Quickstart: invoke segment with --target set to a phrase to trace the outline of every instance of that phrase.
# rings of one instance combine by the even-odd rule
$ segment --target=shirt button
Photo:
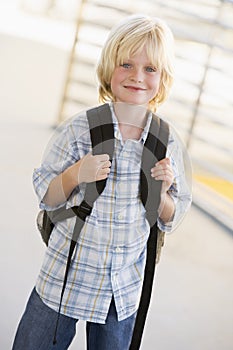
[[[128,156],[128,151],[123,151],[123,156],[126,157]]]
[[[115,251],[118,253],[119,253],[123,250],[119,247],[116,247]]]
[[[123,218],[123,214],[119,214],[118,217],[119,220],[122,220]]]

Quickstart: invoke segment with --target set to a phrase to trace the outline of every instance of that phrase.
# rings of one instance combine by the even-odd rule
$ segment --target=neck
[[[144,129],[144,128],[146,124],[148,112],[146,107],[140,105],[136,105],[123,103],[114,103],[114,111],[118,120],[120,126],[121,125],[125,125],[137,128]]]

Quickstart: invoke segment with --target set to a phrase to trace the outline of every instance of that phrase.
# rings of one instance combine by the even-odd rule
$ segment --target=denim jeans
[[[24,313],[18,327],[12,350],[63,350],[68,349],[76,333],[76,324],[78,320],[64,315],[60,315],[57,333],[57,343],[53,346],[53,341],[57,316],[57,312],[56,312],[44,304],[34,288],[29,299]],[[128,350],[129,348],[136,316],[135,314],[124,320],[119,322],[117,319],[117,315],[113,298],[112,300],[107,317],[106,324],[102,324],[87,322],[86,325],[86,336],[87,350]],[[80,350],[84,349],[76,349]]]

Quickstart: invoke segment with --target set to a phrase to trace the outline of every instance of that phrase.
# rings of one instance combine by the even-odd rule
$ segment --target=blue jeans
[[[56,321],[57,319],[57,312],[56,312],[44,304],[34,288],[28,301],[25,312],[23,315],[18,327],[12,350],[63,350],[68,349],[76,333],[76,324],[78,320],[73,318],[62,315],[60,317],[57,334],[57,343],[53,346],[53,341]],[[124,320],[119,322],[117,319],[117,315],[115,307],[114,299],[112,299],[107,318],[106,324],[102,324],[87,322],[86,325],[86,336],[87,350],[128,350],[129,348],[136,316],[135,314]]]

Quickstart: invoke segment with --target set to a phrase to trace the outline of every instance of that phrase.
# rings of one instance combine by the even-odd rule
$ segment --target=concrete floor
[[[233,238],[232,234],[216,223],[197,208],[193,206],[183,221],[174,233],[167,236],[161,260],[158,266],[153,296],[143,340],[142,350],[231,350],[233,342],[233,281],[232,277],[233,267]],[[24,308],[28,296],[34,284],[42,261],[45,248],[41,240],[35,225],[35,218],[38,210],[36,197],[33,191],[31,177],[33,168],[39,165],[42,154],[51,132],[48,126],[41,123],[37,123],[2,121],[0,131],[1,147],[0,158],[1,170],[0,174],[1,206],[0,237],[0,272],[1,276],[0,303],[1,314],[0,323],[0,350],[10,350],[16,327]],[[70,348],[72,350],[85,350],[85,344],[84,323],[80,322],[77,328],[77,335]]]

